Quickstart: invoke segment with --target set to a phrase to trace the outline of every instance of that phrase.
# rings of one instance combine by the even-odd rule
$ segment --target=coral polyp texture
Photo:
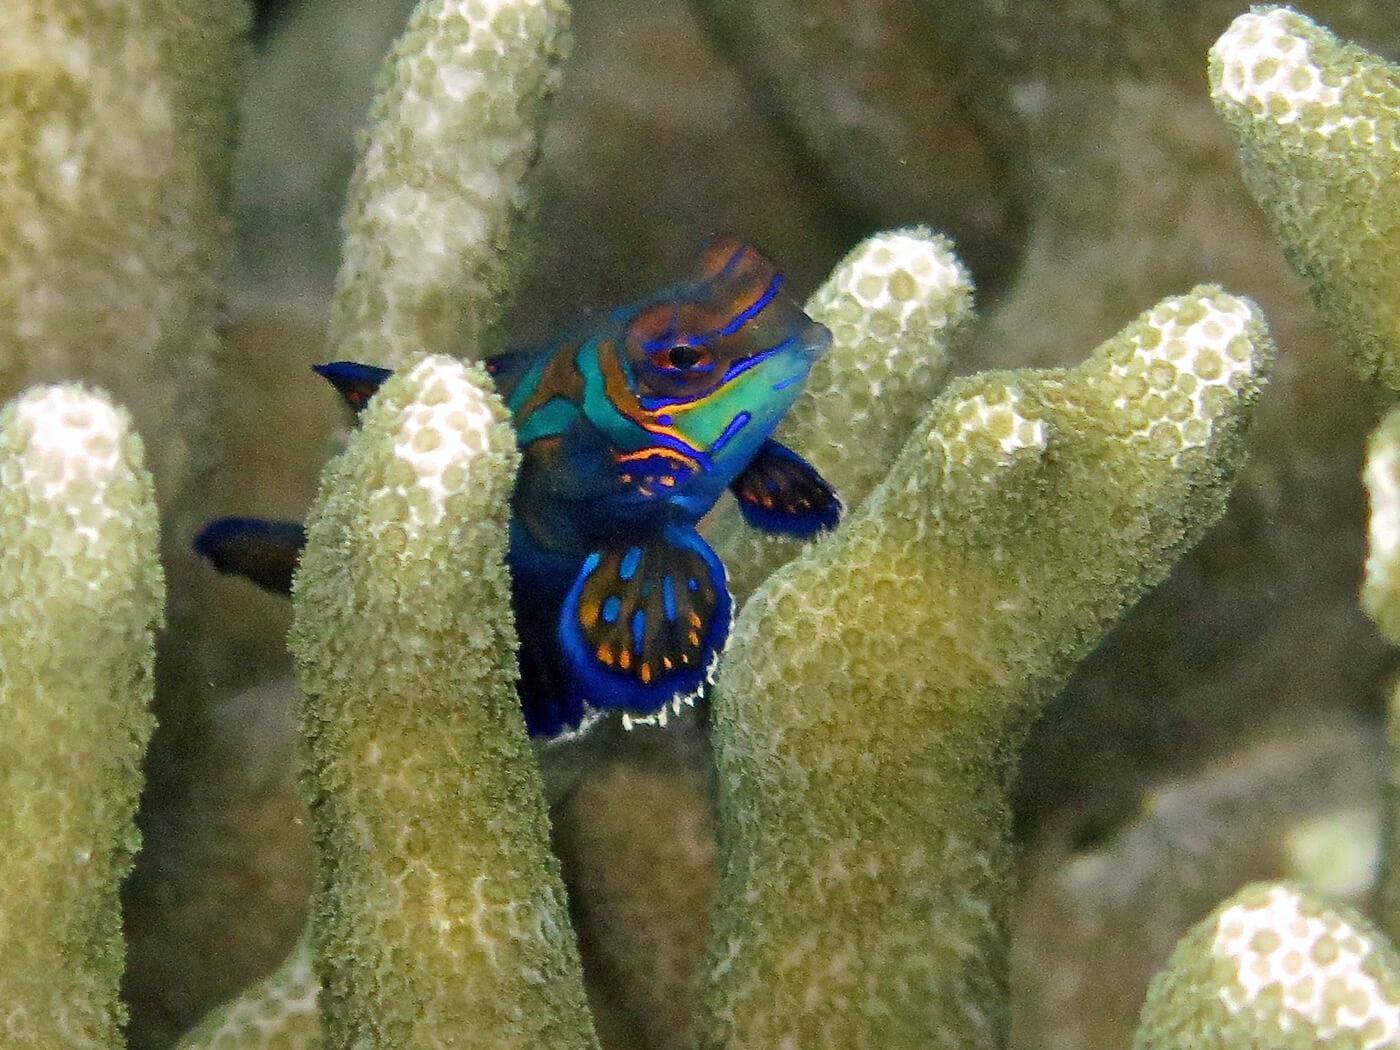
[[[552,90],[567,41],[568,6],[560,0],[426,0],[418,5],[384,70],[349,192],[343,223],[345,238],[329,335],[342,357],[399,368],[411,353],[460,351],[478,358],[483,337],[496,327],[508,284],[516,222],[526,202],[519,182],[537,154],[541,103]]]
[[[286,961],[275,971],[228,1005],[213,1012],[179,1042],[180,1050],[310,1050],[321,1045],[319,998],[320,984],[314,970],[309,936],[304,935]]]
[[[1400,278],[1400,69],[1354,45],[1345,44],[1298,12],[1274,6],[1239,16],[1211,50],[1209,66],[1212,96],[1218,110],[1239,141],[1245,179],[1264,210],[1289,259],[1308,284],[1314,302],[1365,374],[1381,382],[1393,395],[1400,392],[1400,302],[1395,294]]]
[[[1017,748],[1042,703],[1106,629],[1222,512],[1231,474],[1242,458],[1241,435],[1273,354],[1263,321],[1250,303],[1204,286],[1152,308],[1075,370],[986,374],[954,384],[918,426],[886,478],[834,538],[809,550],[763,585],[742,612],[719,676],[714,714],[722,869],[698,1032],[705,1046],[997,1046],[1005,1035],[1005,920],[1009,899],[1009,817],[1005,792]]]
[[[1166,969],[1152,981],[1135,1050],[1228,1050],[1327,1046],[1347,1050],[1376,1050],[1400,1043],[1400,957],[1371,924],[1350,908],[1325,904],[1294,884],[1260,884],[1248,885],[1196,926],[1177,948]]]
[[[140,763],[152,727],[153,637],[162,617],[163,583],[158,561],[154,490],[128,415],[99,394],[74,386],[37,387],[0,411],[0,886],[0,1003],[0,1045],[20,1047],[119,1047],[126,1013],[117,993],[125,957],[117,889],[140,842],[133,820],[141,784]]]
[[[511,491],[518,457],[506,412],[484,372],[441,357],[427,357],[380,389],[345,453],[330,465],[308,520],[308,540],[296,581],[291,646],[296,657],[306,769],[320,869],[313,928],[327,1044],[408,1047],[462,1045],[585,1047],[596,1044],[583,996],[578,957],[558,869],[548,845],[548,825],[540,775],[529,750],[514,688],[513,631],[504,558]]]

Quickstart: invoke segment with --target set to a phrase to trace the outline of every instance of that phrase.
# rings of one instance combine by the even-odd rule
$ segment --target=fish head
[[[785,276],[773,262],[755,249],[729,236],[711,239],[699,256],[691,279],[639,308],[626,325],[620,348],[625,361],[637,417],[649,431],[670,436],[699,453],[721,477],[731,477],[744,467],[795,401],[811,368],[831,344],[831,332],[804,313],[802,306],[785,286]]]

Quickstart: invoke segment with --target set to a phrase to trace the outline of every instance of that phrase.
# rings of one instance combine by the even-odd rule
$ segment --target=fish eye
[[[690,369],[700,362],[701,354],[695,347],[683,344],[671,347],[668,354],[670,367],[681,369]]]

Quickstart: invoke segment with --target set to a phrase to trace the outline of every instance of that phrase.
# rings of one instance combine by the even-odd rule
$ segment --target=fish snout
[[[831,348],[833,341],[832,333],[826,326],[809,318],[803,328],[799,340],[809,363],[813,363],[821,357]]]

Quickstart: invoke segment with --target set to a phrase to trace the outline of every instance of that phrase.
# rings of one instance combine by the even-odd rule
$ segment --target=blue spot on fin
[[[210,522],[194,537],[193,546],[196,552],[209,560],[218,571],[245,577],[260,587],[273,593],[289,595],[294,571],[306,541],[304,529],[299,523],[240,517],[227,517]]]
[[[591,554],[562,605],[559,624],[559,643],[570,670],[570,701],[596,708],[617,709],[639,716],[656,714],[672,702],[697,692],[728,635],[733,610],[724,569],[717,555],[690,525],[670,525],[657,535],[642,540],[634,537]],[[681,580],[694,582],[694,587],[678,587]]]
[[[769,532],[804,539],[808,539],[835,527],[842,515],[842,504],[834,489],[804,458],[776,441],[768,440],[761,446],[751,462],[731,483],[730,489],[738,500],[745,519],[753,527]]]
[[[362,411],[378,388],[393,374],[391,370],[351,361],[337,361],[313,366],[312,370],[326,379],[338,390],[343,398],[357,414]]]

